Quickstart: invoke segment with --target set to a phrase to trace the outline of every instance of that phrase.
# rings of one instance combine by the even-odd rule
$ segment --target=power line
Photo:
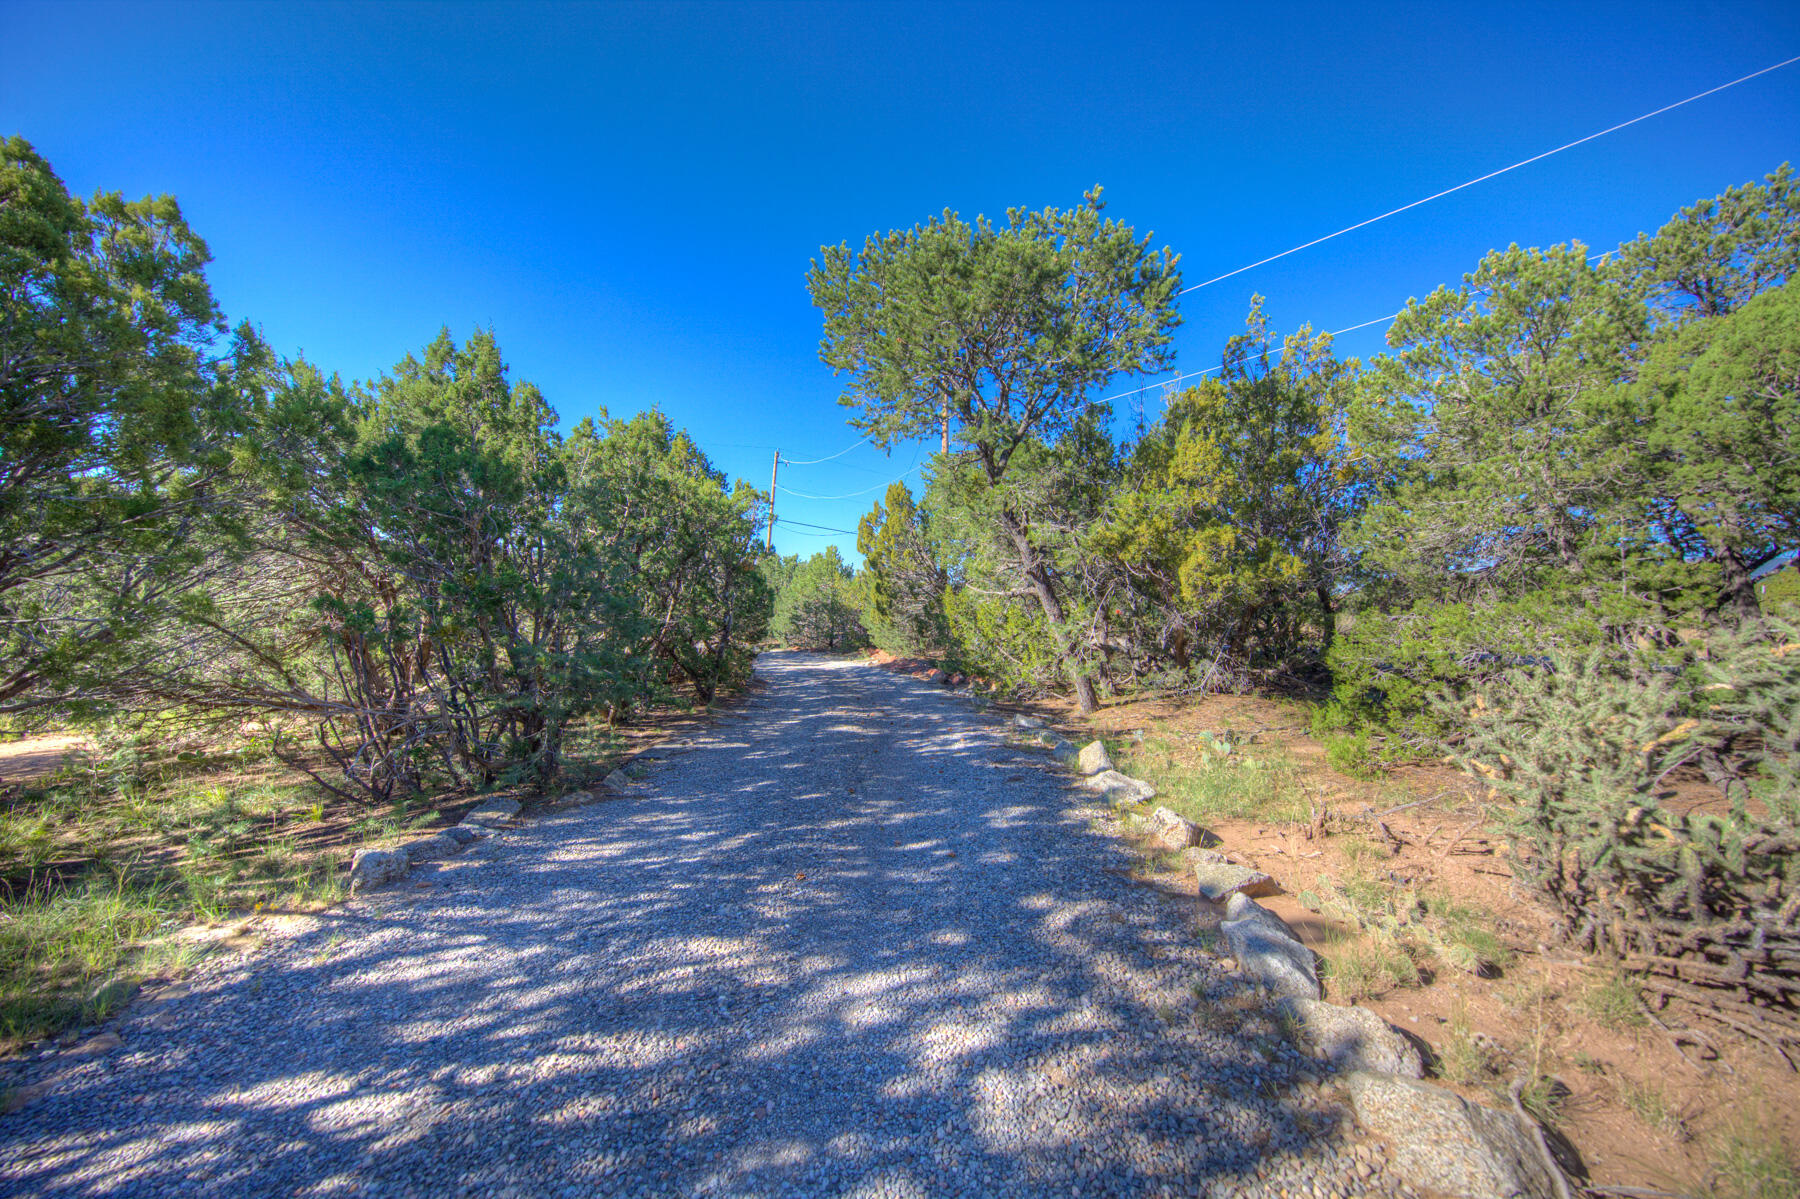
[[[813,465],[836,459],[869,442],[870,437],[866,436],[855,443],[838,452],[819,459],[809,460],[795,460],[783,458],[783,462],[792,466]]]
[[[1501,168],[1281,252],[1183,289],[1181,295],[1200,289],[1386,219],[1435,200],[1560,153],[1800,61],[1798,55],[1783,61],[1549,150]]]
[[[1185,379],[1209,375],[1224,368],[1222,364],[1196,371],[1178,374],[1162,383],[1148,382],[1137,387],[1104,398],[1098,402],[1103,403],[1140,393],[1153,386],[1171,386]],[[1385,322],[1392,322],[1406,312],[1404,308],[1397,312],[1332,331],[1324,336],[1335,337]],[[1617,251],[1609,250],[1590,255],[1585,260],[1590,263],[1606,257]]]
[[[784,526],[797,527],[818,530],[824,533],[855,535],[856,531],[815,525],[804,522],[793,521],[787,518],[779,518],[776,523]]]
[[[783,493],[799,498],[821,501],[830,501],[854,498],[884,490],[894,483],[903,481],[917,471],[919,464],[916,460],[914,465],[901,475],[884,483],[850,493],[832,496],[818,495],[796,490],[786,486],[779,488]]]

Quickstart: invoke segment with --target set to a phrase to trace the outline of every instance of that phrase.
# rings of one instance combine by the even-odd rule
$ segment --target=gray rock
[[[1241,893],[1232,894],[1227,905],[1227,918],[1218,926],[1227,946],[1242,968],[1276,996],[1318,999],[1321,993],[1312,953],[1299,941],[1279,918]]]
[[[1358,1120],[1367,1131],[1390,1142],[1389,1166],[1404,1180],[1417,1187],[1464,1199],[1553,1199],[1557,1189],[1537,1151],[1533,1136],[1513,1115],[1475,1104],[1448,1090],[1422,1082],[1371,1072],[1355,1072],[1348,1077],[1348,1091]]]
[[[627,788],[634,780],[621,768],[613,771],[606,776],[603,781],[604,785],[613,789],[621,791]]]
[[[522,807],[516,800],[502,797],[487,800],[464,816],[463,823],[491,825],[503,822],[517,816]]]
[[[562,795],[558,802],[558,806],[565,807],[574,807],[585,806],[594,802],[596,798],[592,791],[585,790],[579,790]]]
[[[1115,770],[1108,769],[1087,778],[1083,785],[1099,794],[1103,800],[1114,803],[1148,801],[1157,795],[1156,789],[1150,784],[1123,774]]]
[[[442,834],[455,840],[461,845],[465,846],[489,834],[488,830],[461,824],[442,830]]]
[[[411,860],[403,850],[383,849],[361,849],[356,852],[353,858],[350,874],[350,891],[354,894],[385,885],[405,876],[411,865]]]
[[[1199,845],[1203,838],[1203,832],[1197,825],[1164,806],[1157,806],[1148,819],[1150,841],[1158,848],[1170,851],[1180,851]]]
[[[1302,997],[1292,997],[1282,1000],[1277,1008],[1294,1032],[1303,1049],[1340,1072],[1367,1071],[1416,1079],[1423,1077],[1423,1063],[1417,1048],[1368,1008],[1350,1007]]]
[[[1022,729],[1041,729],[1045,727],[1045,723],[1041,718],[1023,714],[1013,716],[1013,726]]]
[[[1203,864],[1225,863],[1228,859],[1223,853],[1209,848],[1191,848],[1183,851],[1181,855],[1184,862],[1191,868]]]
[[[460,852],[464,844],[461,840],[446,833],[439,833],[432,836],[408,843],[403,849],[410,863],[416,863],[454,854]]]
[[[1078,751],[1071,743],[1064,739],[1059,738],[1050,748],[1051,755],[1061,764],[1073,770],[1077,766],[1079,757]]]
[[[1224,903],[1234,895],[1260,897],[1279,893],[1280,888],[1268,874],[1242,866],[1228,863],[1220,856],[1216,861],[1194,863],[1194,870],[1200,894],[1214,903]]]
[[[1103,743],[1098,739],[1081,748],[1079,755],[1078,768],[1082,774],[1093,775],[1114,770],[1114,765]]]

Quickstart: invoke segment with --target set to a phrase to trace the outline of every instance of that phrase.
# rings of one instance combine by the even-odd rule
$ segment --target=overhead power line
[[[904,481],[918,470],[919,463],[915,462],[913,466],[899,476],[886,482],[861,490],[834,496],[818,495],[797,490],[783,485],[778,489],[783,493],[799,498],[822,501],[829,501],[856,498],[886,489],[894,483]]]
[[[806,524],[805,520],[790,520],[786,517],[781,517],[775,523],[787,526],[801,527],[801,529],[818,529],[823,533],[850,533],[851,536],[855,536],[855,529],[838,529],[822,524]]]
[[[838,452],[819,459],[809,460],[797,460],[782,458],[783,463],[793,466],[801,466],[818,464],[836,459],[869,442],[870,438],[866,436],[855,443]]]
[[[1183,289],[1181,295],[1203,288],[1351,232],[1384,220],[1435,200],[1552,156],[1793,64],[1800,61],[1799,55],[1614,125],[1539,154],[1532,156],[1383,213]]]
[[[1200,370],[1178,374],[1160,383],[1153,381],[1104,398],[1098,402],[1103,403],[1140,393],[1153,386],[1171,386],[1189,378],[1206,376],[1217,372],[1223,368],[1223,363]],[[1368,320],[1330,332],[1326,336],[1335,337],[1385,322],[1392,322],[1405,313],[1404,309],[1397,312]],[[1586,262],[1594,262],[1615,252],[1608,250],[1587,256]]]

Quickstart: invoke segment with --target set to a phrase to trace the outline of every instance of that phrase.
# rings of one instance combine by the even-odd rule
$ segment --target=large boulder
[[[1277,1008],[1303,1049],[1338,1072],[1368,1071],[1416,1079],[1423,1077],[1423,1062],[1419,1051],[1408,1039],[1368,1008],[1349,1007],[1304,997],[1291,997],[1281,1000]]]
[[[1513,1115],[1479,1105],[1439,1086],[1379,1073],[1358,1071],[1346,1079],[1352,1106],[1363,1129],[1390,1143],[1389,1167],[1414,1187],[1464,1199],[1554,1199],[1557,1189],[1539,1153],[1532,1133]]]
[[[353,856],[350,874],[350,891],[355,894],[385,885],[405,876],[411,865],[411,860],[405,851],[390,849],[360,849]]]
[[[1181,851],[1200,845],[1205,836],[1199,826],[1187,820],[1165,806],[1157,806],[1147,819],[1147,832],[1149,841],[1157,848],[1168,851]]]
[[[1279,893],[1280,887],[1268,874],[1243,866],[1229,863],[1221,859],[1194,863],[1194,871],[1200,895],[1215,903],[1225,903],[1234,895],[1261,897]]]
[[[460,852],[464,844],[461,840],[446,833],[441,833],[409,843],[402,848],[410,863],[414,864],[454,854]]]
[[[509,798],[499,797],[487,800],[468,813],[463,818],[463,823],[477,825],[494,825],[503,823],[517,816],[522,808],[519,802]]]
[[[1103,743],[1098,739],[1081,748],[1079,755],[1077,768],[1083,775],[1094,775],[1115,770],[1114,765]]]
[[[1295,997],[1318,999],[1321,994],[1312,952],[1296,938],[1281,919],[1241,893],[1235,893],[1228,902],[1225,920],[1219,926],[1220,933],[1231,953],[1242,968],[1278,998]]]
[[[1148,801],[1156,796],[1156,789],[1150,784],[1123,774],[1115,770],[1105,770],[1086,779],[1083,784],[1098,794],[1104,801],[1112,803],[1131,803]]]

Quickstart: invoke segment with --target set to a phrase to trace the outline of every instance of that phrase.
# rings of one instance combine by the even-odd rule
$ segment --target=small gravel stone
[[[1272,1196],[1396,1193],[1358,1173],[1347,1118],[1292,1091],[1293,1063],[1271,1064],[1234,1021],[1248,980],[1224,968],[1189,932],[1187,910],[1130,881],[1131,851],[1094,820],[1093,798],[1055,766],[1008,747],[1005,727],[949,695],[852,660],[772,653],[758,662],[763,687],[610,803],[555,809],[429,869],[456,885],[379,890],[322,915],[264,920],[261,946],[201,964],[178,999],[128,1010],[110,1027],[122,1044],[96,1059],[58,1052],[0,1063],[0,1093],[25,1097],[5,1121],[0,1191],[10,1196],[788,1196]]]

